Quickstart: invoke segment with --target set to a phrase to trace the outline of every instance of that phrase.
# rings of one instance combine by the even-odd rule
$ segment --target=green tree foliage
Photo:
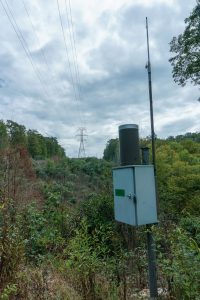
[[[27,145],[27,141],[26,130],[25,126],[19,124],[10,120],[7,121],[7,125],[10,141],[11,145],[14,146],[22,146],[26,147]]]
[[[54,156],[62,157],[66,156],[64,150],[58,143],[57,139],[53,137],[44,137],[36,131],[34,130],[30,130],[27,132],[28,140],[28,148],[29,152],[33,158],[41,158],[39,159],[46,158],[50,158]]]
[[[107,142],[106,147],[104,151],[103,158],[108,161],[111,161],[117,163],[119,162],[119,146],[118,139],[112,139]]]
[[[200,133],[196,132],[196,133],[187,132],[186,134],[182,135],[177,135],[176,137],[172,136],[168,137],[167,140],[171,141],[175,141],[180,142],[182,140],[191,140],[195,142],[199,142],[200,144]]]
[[[98,196],[94,196],[80,204],[80,209],[79,213],[81,217],[81,221],[77,229],[75,229],[75,235],[71,238],[67,249],[69,256],[67,263],[67,269],[71,271],[74,277],[74,283],[79,285],[84,299],[99,299],[99,297],[103,299],[119,299],[117,285],[124,274],[126,266],[126,258],[129,256],[123,243],[123,239],[117,229],[117,225],[114,220],[113,209],[113,203],[112,198],[104,195],[100,195]],[[105,286],[102,286],[102,281],[97,277],[102,276],[106,279],[109,290],[105,291]],[[124,286],[123,294],[124,300],[126,296],[126,286]],[[115,286],[114,291],[111,287]]]
[[[6,125],[1,119],[0,121],[0,150],[5,149],[8,145],[8,144],[9,139]]]
[[[170,43],[170,52],[175,53],[175,55],[169,60],[173,68],[172,72],[173,74],[174,81],[183,86],[190,80],[194,85],[200,85],[200,1],[197,0],[197,4],[188,18],[185,19],[186,27],[183,33],[178,36],[179,37],[174,37]]]
[[[65,158],[65,153],[63,148],[59,144],[55,137],[45,137],[43,136],[35,130],[26,130],[25,126],[19,124],[10,120],[8,120],[6,124],[2,121],[0,121],[0,150],[2,150],[9,146],[14,147],[18,147],[22,148],[27,149],[29,153],[33,158],[37,159],[41,159],[50,158],[56,156],[61,158]]]
[[[27,134],[28,142],[28,150],[32,157],[35,158],[40,156],[41,158],[42,156],[44,157],[46,156],[44,152],[42,151],[41,142],[40,136],[38,132],[34,130],[28,130]]]
[[[4,192],[0,189],[0,297],[3,290],[5,293],[4,289],[12,286],[12,284],[16,277],[17,273],[20,269],[20,265],[24,258],[24,253],[23,240],[20,234],[19,228],[14,221],[16,216],[16,213],[14,209],[14,204],[12,199],[7,198]],[[7,295],[9,292],[7,289]],[[4,299],[10,299],[9,298]]]
[[[172,299],[181,299],[188,300],[192,299],[197,300],[199,299],[200,281],[200,271],[199,267],[200,261],[200,249],[198,245],[194,239],[193,239],[181,228],[168,223],[168,224],[162,227],[155,228],[155,235],[157,240],[158,248],[158,258],[159,264],[162,269],[162,272],[165,277],[167,281],[169,293]]]
[[[157,171],[158,175],[159,201],[161,208],[161,212],[173,218],[177,218],[181,214],[188,212],[194,214],[198,214],[200,210],[200,161],[200,135],[198,132],[194,133],[188,133],[181,135],[168,137],[166,140],[158,139],[156,141]],[[116,140],[113,144],[110,140],[106,146],[106,150],[109,149],[109,145],[112,144],[112,153],[116,153],[118,150],[118,140]],[[151,142],[148,138],[140,141],[140,144],[151,147]],[[112,155],[108,158],[111,159]]]
[[[174,218],[176,218],[182,214],[182,216],[185,212],[189,212],[195,215],[200,211],[200,144],[187,139],[178,142],[166,142],[157,147],[157,170],[158,176],[159,198],[162,211]]]
[[[137,228],[116,222],[114,218],[111,170],[114,164],[110,155],[111,162],[96,158],[74,159],[63,157],[56,158],[59,152],[56,139],[49,138],[46,146],[47,139],[35,131],[26,131],[29,151],[34,159],[31,159],[24,147],[11,146],[0,152],[0,188],[2,192],[0,196],[0,299],[91,299],[116,300],[141,299],[141,293],[148,289],[146,249],[146,228],[142,226]],[[169,299],[199,300],[199,288],[200,276],[199,269],[200,229],[199,213],[200,209],[200,152],[199,133],[188,133],[174,137],[170,137],[166,140],[156,139],[157,169],[160,208],[159,225],[154,227],[154,233],[157,241],[158,281],[159,287],[165,290]],[[148,138],[140,142],[144,145],[150,146],[151,142]],[[117,153],[118,141],[116,140],[113,152]],[[45,160],[43,155],[52,156]],[[46,149],[46,153],[41,149]]]
[[[54,137],[47,137],[45,138],[47,153],[47,157],[50,157],[58,155],[58,156],[63,157],[65,156],[64,150],[58,143],[56,138]]]

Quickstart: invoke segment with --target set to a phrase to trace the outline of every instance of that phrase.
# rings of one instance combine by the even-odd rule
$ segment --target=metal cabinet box
[[[133,165],[131,166],[119,167],[113,169],[114,200],[114,204],[115,218],[118,221],[135,226],[148,224],[157,223],[157,216],[156,195],[155,186],[154,169],[152,165]]]

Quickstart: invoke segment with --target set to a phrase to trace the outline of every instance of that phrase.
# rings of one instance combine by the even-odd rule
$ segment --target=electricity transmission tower
[[[86,132],[86,128],[82,127],[81,127],[78,129],[79,133],[77,136],[80,138],[80,143],[78,155],[78,158],[85,157],[85,149],[84,142],[86,141],[85,137],[88,135],[83,132]]]

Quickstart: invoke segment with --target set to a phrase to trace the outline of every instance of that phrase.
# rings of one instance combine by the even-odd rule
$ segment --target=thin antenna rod
[[[147,238],[148,254],[149,276],[150,299],[157,299],[158,295],[157,284],[157,280],[156,259],[155,242],[154,240],[152,231],[151,226],[147,226]],[[153,107],[152,87],[151,74],[151,67],[150,58],[149,45],[148,24],[148,20],[146,16],[146,26],[147,42],[148,62],[146,66],[148,73],[149,92],[150,108],[151,129],[152,149],[152,161],[154,168],[155,184],[156,194],[157,210],[158,208],[158,201],[157,184],[156,167],[155,146],[155,135],[154,128]]]
[[[156,163],[155,146],[155,139],[154,124],[153,107],[152,87],[151,72],[150,54],[149,47],[149,42],[148,25],[148,20],[146,16],[146,27],[147,43],[148,61],[147,65],[146,66],[148,73],[149,91],[150,109],[151,128],[151,132],[152,146],[152,162],[154,166],[154,170],[156,174]]]

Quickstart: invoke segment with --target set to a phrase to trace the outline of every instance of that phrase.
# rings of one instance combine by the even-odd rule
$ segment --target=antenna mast
[[[147,237],[148,257],[149,277],[149,281],[150,299],[157,299],[158,295],[157,284],[157,278],[156,261],[156,257],[155,242],[154,240],[151,226],[147,225]],[[146,27],[147,43],[148,61],[146,66],[148,73],[149,94],[150,106],[150,113],[151,129],[152,151],[152,162],[154,167],[155,187],[156,191],[156,195],[157,209],[158,207],[158,198],[157,187],[156,166],[155,145],[155,136],[154,127],[153,106],[152,87],[151,72],[150,53],[149,49],[149,45],[148,24],[148,20],[146,16]]]
[[[149,47],[149,42],[148,25],[148,20],[146,16],[146,27],[147,43],[148,61],[146,66],[148,73],[149,92],[150,108],[150,112],[151,126],[151,130],[152,148],[152,162],[154,166],[154,171],[156,174],[156,163],[155,146],[155,137],[154,124],[153,107],[152,87],[151,72],[150,54]]]

